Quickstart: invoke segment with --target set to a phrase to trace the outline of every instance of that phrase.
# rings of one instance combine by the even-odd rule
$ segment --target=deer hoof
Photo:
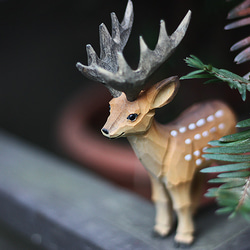
[[[170,231],[171,231],[171,227],[167,226],[168,225],[159,224],[154,226],[153,236],[155,237],[164,238],[169,235]]]
[[[184,248],[189,246],[193,243],[194,239],[194,236],[191,234],[184,234],[178,233],[177,235],[176,233],[175,240],[175,246],[177,247]]]

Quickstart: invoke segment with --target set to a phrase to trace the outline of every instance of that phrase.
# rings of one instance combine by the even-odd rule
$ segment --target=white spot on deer
[[[199,158],[199,159],[196,160],[196,164],[197,166],[201,165],[203,160]]]
[[[174,137],[176,137],[178,134],[179,133],[175,130],[173,130],[169,133]]]
[[[185,140],[185,144],[191,144],[191,142],[192,142],[190,138],[188,138]]]
[[[190,123],[192,124],[189,124],[188,128],[191,130],[193,130],[197,127],[196,126],[194,123]]]
[[[198,150],[197,150],[193,152],[194,155],[198,157],[200,155],[200,151]]]
[[[205,119],[201,118],[203,119],[198,120],[196,123],[197,126],[200,127],[204,125],[205,123]]]
[[[217,131],[217,128],[216,127],[212,127],[210,130],[211,133],[213,133]]]
[[[214,117],[215,116],[211,115],[207,117],[207,121],[210,122],[214,121]]]
[[[219,110],[215,113],[215,117],[220,118],[218,117],[222,117],[224,113],[223,110]]]
[[[223,129],[225,128],[225,124],[224,123],[220,123],[218,126],[218,128],[222,130]]]
[[[192,159],[192,155],[190,154],[186,154],[188,155],[184,155],[186,156],[184,157],[186,161],[190,161]]]
[[[194,139],[197,140],[201,139],[201,135],[199,134],[195,134]]]
[[[186,127],[181,127],[179,130],[180,133],[182,133],[186,132]]]
[[[208,131],[204,131],[202,134],[203,137],[207,137],[209,134],[209,132]]]

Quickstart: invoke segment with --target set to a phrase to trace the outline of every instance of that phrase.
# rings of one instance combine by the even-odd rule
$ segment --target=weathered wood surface
[[[73,164],[23,142],[6,133],[0,132],[0,222],[11,228],[22,237],[32,243],[36,247],[40,246],[44,249],[136,249],[174,249],[173,242],[173,234],[165,239],[157,239],[151,237],[154,209],[151,203],[143,199],[116,187],[108,183]],[[214,208],[210,207],[199,212],[195,219],[197,236],[196,241],[190,249],[242,249],[248,246],[248,236],[250,232],[250,225],[240,218],[229,222],[224,216],[214,216]]]

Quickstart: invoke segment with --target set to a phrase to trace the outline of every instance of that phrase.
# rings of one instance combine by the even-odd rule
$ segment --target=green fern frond
[[[208,143],[212,146],[223,146],[228,147],[233,146],[237,146],[241,147],[242,145],[247,146],[249,146],[250,148],[250,138],[246,138],[248,139],[243,139],[238,141],[228,142],[226,144],[224,140],[224,142],[222,141],[211,141]]]
[[[250,127],[250,119],[246,119],[246,120],[241,121],[237,123],[236,127],[245,128],[246,127]]]
[[[224,165],[208,167],[201,170],[202,173],[212,173],[225,172],[236,171],[240,171],[248,169],[250,166],[248,162],[243,162],[241,163],[236,163]]]
[[[203,83],[210,83],[214,82],[219,81],[227,82],[230,87],[238,90],[241,95],[242,98],[245,102],[247,90],[248,91],[250,92],[250,81],[242,77],[227,70],[223,69],[218,69],[214,67],[211,65],[205,65],[200,59],[193,55],[191,55],[185,59],[185,61],[189,67],[195,68],[198,69],[180,78],[182,80],[186,79],[203,78],[213,78]]]
[[[219,173],[216,178],[209,181],[211,183],[222,183],[222,185],[217,188],[209,189],[206,195],[208,197],[215,197],[222,208],[217,211],[219,214],[224,213],[231,213],[230,218],[234,217],[236,214],[240,214],[250,220],[250,119],[248,119],[237,123],[237,127],[245,128],[247,130],[223,137],[217,141],[211,141],[210,143],[213,147],[206,149],[203,157],[210,159],[229,162],[228,164],[210,167],[200,170],[204,173]]]

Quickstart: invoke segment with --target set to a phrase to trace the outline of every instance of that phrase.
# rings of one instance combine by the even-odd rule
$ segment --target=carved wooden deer
[[[129,0],[123,21],[119,23],[115,14],[111,13],[112,23],[112,35],[111,37],[104,24],[100,24],[100,59],[91,46],[87,44],[88,66],[77,63],[77,68],[88,78],[102,82],[107,86],[114,98],[110,102],[110,115],[102,130],[103,135],[109,138],[127,137],[136,154],[148,172],[152,183],[152,198],[156,207],[156,216],[154,230],[159,236],[166,236],[171,230],[173,223],[172,209],[176,211],[178,223],[175,241],[182,244],[190,244],[193,240],[194,227],[192,218],[192,214],[195,205],[192,199],[193,194],[200,190],[191,190],[195,175],[199,169],[210,164],[202,156],[202,150],[210,140],[214,140],[234,131],[235,117],[232,111],[224,104],[218,101],[206,102],[194,105],[185,111],[174,121],[166,125],[162,125],[154,121],[155,109],[163,106],[170,102],[177,92],[179,85],[178,77],[174,76],[164,80],[150,87],[145,84],[147,79],[172,53],[184,36],[189,23],[191,12],[189,11],[175,32],[169,37],[166,32],[164,21],[161,21],[159,38],[155,50],[150,50],[140,36],[140,57],[138,69],[133,70],[129,67],[123,56],[122,52],[130,34],[133,20],[133,3]]]

